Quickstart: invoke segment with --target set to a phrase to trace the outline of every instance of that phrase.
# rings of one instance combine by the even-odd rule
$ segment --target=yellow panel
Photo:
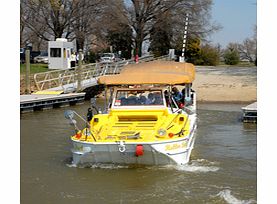
[[[50,91],[44,90],[46,91],[38,91],[34,93],[31,94],[40,95],[60,95],[60,94],[64,92],[62,91]]]
[[[148,142],[163,141],[179,139],[185,137],[189,134],[189,121],[187,115],[181,114],[169,114],[166,108],[159,110],[113,110],[108,114],[101,114],[95,115],[93,119],[90,121],[91,127],[91,134],[95,136],[96,142],[112,142],[120,140],[123,140],[127,142]],[[81,138],[73,136],[73,139],[76,139],[82,141],[87,138],[86,142],[94,142],[91,137],[85,137],[83,134]],[[158,131],[162,129],[165,131],[165,135],[158,135]],[[140,120],[143,114],[147,119],[151,118],[152,120]],[[124,116],[124,120],[122,120],[122,116]],[[95,117],[97,120],[93,121]],[[174,136],[170,136],[171,133]]]

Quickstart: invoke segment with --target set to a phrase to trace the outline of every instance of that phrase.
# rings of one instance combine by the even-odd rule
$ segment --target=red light
[[[143,145],[137,145],[136,148],[136,156],[142,156],[144,154]]]
[[[78,139],[82,138],[81,137],[81,133],[78,133],[74,136]]]
[[[171,139],[174,135],[173,133],[169,133],[168,135]]]

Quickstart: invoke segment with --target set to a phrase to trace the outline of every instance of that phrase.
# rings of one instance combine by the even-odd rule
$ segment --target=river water
[[[191,162],[185,166],[138,167],[115,165],[100,165],[89,168],[78,168],[70,165],[71,154],[70,150],[71,146],[70,137],[73,133],[73,129],[64,118],[63,114],[65,109],[72,109],[85,116],[89,103],[85,101],[85,104],[81,105],[31,113],[22,114],[20,123],[21,139],[21,166],[20,170],[21,192],[20,198],[22,204],[42,203],[57,203],[61,204],[80,203],[117,203],[121,204],[126,203],[212,203],[256,203],[257,197],[257,128],[255,124],[243,124],[239,119],[241,115],[240,107],[246,104],[218,104],[214,103],[198,104],[198,125],[196,136],[195,147],[191,156]]]

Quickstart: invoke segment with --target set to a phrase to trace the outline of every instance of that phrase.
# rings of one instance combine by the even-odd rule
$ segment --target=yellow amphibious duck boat
[[[129,164],[161,165],[174,164],[184,164],[189,162],[190,155],[194,145],[196,124],[196,94],[191,88],[195,75],[195,69],[193,64],[186,63],[163,61],[157,61],[131,65],[126,65],[118,75],[108,75],[100,77],[98,81],[99,84],[104,84],[106,89],[110,91],[109,97],[106,97],[106,106],[104,111],[88,117],[86,128],[79,130],[76,127],[76,134],[71,137],[73,145],[72,151],[73,155],[73,164],[78,165],[104,163]],[[74,111],[66,111],[65,116],[72,121],[76,125],[73,119]],[[175,91],[179,88],[180,92]]]

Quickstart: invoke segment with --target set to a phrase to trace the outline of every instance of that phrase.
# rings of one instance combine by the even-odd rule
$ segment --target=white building
[[[48,44],[48,50],[49,66],[48,64],[49,69],[62,69],[60,70],[71,68],[71,56],[73,48],[73,44],[72,42],[68,42],[67,39],[61,38],[57,38],[56,41],[49,41]]]

